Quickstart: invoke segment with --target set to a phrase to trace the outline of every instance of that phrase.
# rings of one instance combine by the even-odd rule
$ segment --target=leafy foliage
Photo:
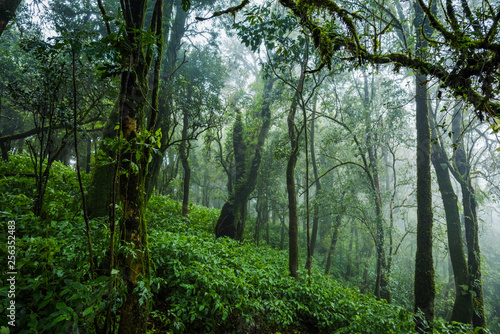
[[[155,329],[161,331],[167,328],[179,333],[185,332],[190,333],[213,332],[220,333],[243,332],[332,333],[408,333],[413,331],[414,326],[411,314],[398,307],[362,294],[358,291],[344,288],[338,283],[325,276],[314,273],[309,282],[307,278],[297,281],[288,275],[286,254],[268,247],[256,247],[250,244],[242,244],[227,238],[214,239],[212,233],[217,217],[217,210],[193,206],[190,218],[186,220],[180,216],[180,204],[167,198],[157,197],[151,199],[149,218],[153,225],[150,231],[150,243],[155,277],[152,286],[155,304],[153,313]],[[458,333],[466,330],[439,322],[437,326],[444,333],[451,332]]]
[[[30,167],[29,155],[13,155],[8,163],[0,163],[0,200],[1,238],[6,241],[7,222],[13,219],[16,223],[16,290],[15,294],[16,306],[16,327],[21,329],[16,333],[49,333],[78,332],[82,327],[94,327],[94,319],[102,316],[107,305],[106,301],[109,297],[115,309],[123,291],[116,276],[112,277],[103,276],[90,281],[84,221],[80,211],[80,201],[75,172],[71,168],[55,162],[48,182],[46,208],[49,218],[43,219],[34,215],[31,210],[34,181],[30,174]],[[91,224],[91,231],[96,241],[94,245],[98,264],[102,263],[107,245],[106,229],[101,221],[93,220]],[[0,310],[5,314],[10,298],[2,298]],[[7,297],[8,285],[3,285],[0,289],[0,295]],[[7,259],[4,246],[0,255]],[[7,318],[3,317],[0,325],[6,325]],[[116,283],[115,288],[110,289],[111,280]]]
[[[225,238],[214,240],[213,231],[220,210],[192,205],[188,219],[181,216],[181,204],[166,197],[157,196],[150,199],[148,211],[150,252],[153,265],[153,274],[150,293],[144,286],[142,297],[154,299],[150,326],[151,332],[200,333],[204,332],[229,333],[233,332],[286,333],[409,333],[413,331],[412,314],[398,307],[362,294],[358,291],[342,287],[339,283],[317,273],[298,281],[288,276],[286,254],[271,248],[239,243]],[[87,249],[83,219],[77,213],[79,208],[66,204],[76,200],[76,176],[71,168],[56,163],[48,185],[48,192],[55,195],[48,202],[56,206],[50,221],[34,216],[30,210],[30,190],[33,184],[32,178],[20,176],[29,172],[29,157],[25,155],[13,155],[9,163],[0,163],[1,217],[2,232],[6,231],[6,221],[14,219],[16,223],[16,239],[18,280],[16,284],[16,326],[23,329],[18,333],[56,333],[85,331],[95,333],[110,306],[112,312],[117,312],[124,292],[117,270],[110,277],[97,270],[102,275],[92,281],[89,276],[89,267],[86,255]],[[105,268],[109,231],[105,222],[92,219],[91,224],[97,268]],[[437,333],[467,333],[466,328],[448,324],[441,320],[435,326]],[[9,298],[2,298],[0,312],[5,312]],[[7,286],[1,286],[0,295],[7,296]],[[19,176],[5,176],[7,172]],[[6,325],[5,317],[0,326]]]

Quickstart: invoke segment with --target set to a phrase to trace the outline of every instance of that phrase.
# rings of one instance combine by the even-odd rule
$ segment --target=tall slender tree
[[[433,237],[432,233],[433,223],[430,159],[430,143],[431,135],[429,119],[427,76],[418,72],[415,76],[416,94],[416,100],[417,156],[417,244],[414,283],[414,292],[415,300],[414,311],[423,313],[423,318],[417,314],[416,319],[417,332],[425,332],[430,330],[429,325],[434,319],[435,307],[435,290],[433,254]],[[426,42],[421,32],[426,27],[425,32],[429,34],[429,26],[425,24],[423,11],[418,3],[414,3],[415,16],[414,23],[417,36],[416,51],[421,58],[425,60],[426,52]]]

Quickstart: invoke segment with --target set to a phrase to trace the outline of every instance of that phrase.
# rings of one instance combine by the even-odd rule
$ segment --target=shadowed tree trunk
[[[415,312],[422,311],[428,324],[434,320],[434,304],[435,294],[434,271],[432,251],[432,233],[433,221],[431,189],[430,158],[430,130],[426,100],[427,94],[426,76],[420,75],[416,75],[417,95],[417,178],[417,243],[415,273]],[[422,319],[417,319],[417,328],[418,332],[427,331]]]
[[[262,123],[254,148],[254,152],[249,161],[247,152],[248,148],[243,137],[243,125],[241,119],[241,115],[238,114],[233,131],[233,146],[234,150],[236,174],[232,192],[229,199],[224,205],[216,225],[215,230],[216,237],[221,237],[226,236],[238,240],[242,240],[243,236],[248,198],[256,186],[258,171],[260,166],[262,150],[270,127],[270,106],[271,102],[270,96],[274,83],[276,79],[267,79],[264,85],[262,96],[263,100],[260,115]],[[246,161],[250,162],[248,167]]]
[[[181,40],[185,33],[186,27],[187,12],[182,9],[181,0],[171,0],[165,7],[164,23],[165,29],[164,36],[166,43],[164,59],[165,64],[162,68],[162,72],[161,76],[164,82],[162,88],[159,102],[158,121],[155,127],[155,131],[161,129],[162,136],[161,141],[161,146],[159,149],[159,154],[154,154],[153,158],[148,167],[148,177],[146,181],[146,195],[149,200],[158,182],[158,179],[167,149],[171,146],[170,143],[173,131],[176,125],[172,117],[173,107],[171,104],[172,96],[171,86],[174,73],[176,69],[177,55],[181,44]]]
[[[429,112],[427,103],[428,97],[427,76],[417,73],[415,77],[416,93],[417,162],[417,242],[414,285],[414,293],[415,299],[414,312],[423,312],[424,320],[420,315],[415,316],[417,332],[426,332],[431,330],[428,326],[434,319],[435,284],[434,279],[435,274],[433,262],[432,247],[433,247],[432,236],[433,221],[430,161],[430,137]],[[416,52],[421,58],[425,57],[426,42],[421,35],[421,27],[424,23],[424,14],[419,4],[414,2],[415,16],[414,24],[416,31]]]
[[[311,261],[314,254],[318,232],[319,222],[319,198],[321,191],[321,183],[319,177],[318,169],[316,160],[314,139],[315,135],[315,125],[316,111],[317,101],[315,97],[313,106],[313,110],[311,122],[310,139],[310,145],[311,163],[312,163],[315,186],[315,194],[313,206],[313,216],[311,238],[310,243],[310,247],[311,257],[306,260]],[[310,263],[306,263],[306,268],[310,267]]]
[[[333,261],[333,257],[335,248],[338,238],[338,232],[340,227],[341,221],[341,216],[337,215],[335,219],[331,244],[329,250],[327,254],[327,259],[325,269],[325,275],[329,275],[331,270],[331,268]]]
[[[184,109],[183,113],[183,117],[182,140],[179,150],[179,156],[184,170],[183,187],[182,212],[182,217],[187,217],[188,213],[189,201],[189,192],[190,184],[191,170],[188,159],[189,155],[190,142],[188,140],[189,115],[189,111]],[[188,87],[188,97],[187,95],[188,102],[191,98],[191,89],[192,88]]]
[[[289,274],[296,279],[298,279],[297,271],[299,266],[298,221],[297,195],[295,181],[295,168],[299,153],[299,140],[300,134],[295,123],[296,110],[299,104],[299,99],[302,92],[305,79],[305,63],[302,63],[301,74],[289,111],[287,119],[288,131],[290,146],[290,151],[287,164],[286,173],[286,185],[288,197],[289,221]]]
[[[15,14],[16,11],[21,2],[21,0],[0,0],[0,36],[2,35],[6,27],[11,19],[14,18]]]
[[[477,202],[475,197],[475,193],[471,178],[471,171],[470,158],[465,152],[463,140],[462,115],[461,105],[458,107],[452,123],[453,133],[453,137],[456,147],[454,158],[454,165],[453,174],[461,186],[464,217],[465,232],[468,252],[469,289],[473,292],[473,307],[472,322],[474,327],[481,327],[486,328],[486,321],[484,311],[484,302],[480,262],[480,251],[478,233]]]
[[[123,216],[120,221],[120,243],[129,250],[119,255],[118,262],[126,290],[126,294],[120,312],[119,334],[141,334],[147,331],[149,302],[147,298],[141,300],[140,281],[145,283],[145,289],[149,289],[150,269],[145,212],[146,208],[145,185],[147,166],[151,152],[144,143],[151,140],[143,135],[153,130],[157,119],[158,103],[158,84],[163,42],[162,35],[163,0],[156,0],[151,23],[151,32],[158,37],[155,47],[158,53],[154,60],[154,71],[151,104],[148,100],[149,92],[149,75],[154,56],[154,47],[145,43],[139,43],[142,37],[147,1],[121,1],[121,9],[125,23],[124,49],[128,51],[123,54],[124,66],[121,76],[119,97],[113,114],[119,125],[119,132],[114,134],[122,144],[123,153],[119,154],[120,179],[119,197],[123,207]],[[147,105],[151,106],[151,113],[146,127],[145,109]],[[100,193],[94,200],[106,201],[108,193]]]
[[[470,324],[472,319],[472,297],[468,289],[462,288],[468,286],[469,275],[464,250],[464,246],[462,240],[462,234],[460,217],[458,205],[458,198],[452,186],[448,165],[448,157],[442,146],[442,143],[437,143],[432,146],[431,160],[435,170],[446,217],[448,245],[455,286],[455,299],[451,316],[450,321],[455,321]],[[431,116],[432,136],[437,140],[439,137],[436,126]]]

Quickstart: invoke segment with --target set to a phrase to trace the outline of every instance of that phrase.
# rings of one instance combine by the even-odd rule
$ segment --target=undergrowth
[[[240,243],[227,239],[215,239],[213,229],[219,214],[218,210],[192,205],[188,218],[181,217],[181,204],[168,198],[156,196],[150,199],[147,215],[152,272],[151,288],[152,304],[148,333],[414,333],[412,315],[401,308],[362,294],[356,290],[345,288],[333,280],[316,272],[309,278],[306,272],[300,272],[300,279],[296,281],[288,275],[287,253],[265,246],[257,247],[250,243]],[[29,174],[29,156],[12,156],[9,163],[0,163],[0,220],[2,245],[0,255],[3,259],[7,258],[6,247],[7,221],[16,220],[16,322],[15,333],[96,333],[107,312],[114,314],[114,329],[118,323],[120,306],[125,295],[119,272],[106,277],[109,225],[103,218],[90,221],[94,255],[98,277],[92,280],[89,274],[88,249],[75,172],[70,168],[55,162],[48,186],[45,208],[46,216],[42,219],[31,213],[33,177],[14,174]],[[0,286],[0,332],[7,333],[8,284]],[[467,333],[465,328],[438,320],[434,326],[436,333]],[[2,281],[7,280],[4,271]]]
[[[193,205],[188,219],[180,217],[180,204],[167,198],[156,197],[150,202],[149,219],[151,228],[149,232],[154,276],[154,299],[152,332],[193,333],[414,333],[414,324],[412,315],[401,308],[362,294],[358,290],[347,289],[328,277],[314,272],[310,278],[305,271],[300,273],[300,279],[296,281],[288,275],[287,254],[265,246],[257,247],[250,243],[240,243],[226,238],[214,239],[213,231],[218,215],[218,211]],[[467,331],[458,325],[450,325],[438,320],[435,325],[436,332],[447,333],[459,333]]]

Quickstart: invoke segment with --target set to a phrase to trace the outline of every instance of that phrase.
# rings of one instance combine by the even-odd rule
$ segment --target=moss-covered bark
[[[165,5],[165,13],[163,21],[165,26],[165,30],[164,34],[166,43],[164,59],[165,64],[162,68],[162,77],[164,83],[160,97],[158,116],[158,121],[155,127],[155,131],[161,129],[162,136],[161,141],[161,146],[159,149],[160,154],[154,154],[148,168],[148,177],[146,181],[146,192],[149,199],[158,183],[159,175],[166,151],[170,146],[173,128],[175,126],[172,115],[173,113],[173,107],[171,103],[172,92],[170,87],[177,64],[178,52],[181,44],[181,40],[185,33],[186,29],[187,12],[183,11],[181,0],[174,0]]]
[[[244,139],[244,132],[242,120],[240,115],[237,116],[233,130],[233,147],[235,159],[235,178],[233,190],[224,206],[215,228],[216,237],[228,236],[237,240],[242,240],[243,236],[248,198],[255,188],[257,180],[257,177],[260,166],[262,150],[270,127],[270,121],[271,113],[270,108],[271,102],[270,98],[275,79],[267,79],[264,85],[262,96],[263,100],[260,112],[261,125],[255,145],[249,148]],[[249,150],[253,150],[253,154],[249,155]]]
[[[416,105],[417,155],[416,159],[417,175],[417,242],[414,284],[414,312],[423,312],[423,318],[416,314],[416,328],[418,332],[426,332],[432,330],[427,326],[434,320],[435,308],[435,283],[434,279],[435,273],[433,262],[433,240],[432,235],[433,223],[431,177],[430,145],[431,141],[431,134],[429,117],[427,77],[418,72],[415,76],[416,94]],[[416,31],[416,44],[415,49],[419,58],[425,59],[426,40],[421,36],[421,29],[424,24],[424,14],[418,3],[414,3],[415,15],[414,24]],[[426,33],[430,32],[426,29]]]
[[[472,322],[474,327],[479,327],[486,328],[486,320],[484,306],[483,287],[482,282],[479,238],[478,237],[478,230],[477,203],[474,189],[471,178],[471,171],[470,156],[468,156],[464,148],[463,138],[462,117],[462,109],[458,107],[452,123],[452,126],[456,148],[454,156],[454,176],[460,184],[462,192],[463,209],[467,251],[469,278],[469,288],[473,293],[473,307]]]
[[[303,62],[301,70],[301,75],[298,81],[298,84],[289,109],[287,120],[289,142],[290,144],[290,152],[288,158],[286,172],[286,185],[288,198],[289,220],[289,274],[296,279],[298,279],[298,262],[299,255],[298,232],[298,213],[297,194],[295,182],[295,169],[299,153],[299,141],[300,133],[295,123],[296,110],[299,105],[299,99],[302,92],[305,79],[305,62]]]
[[[434,319],[435,284],[434,279],[435,273],[434,269],[432,252],[433,242],[432,234],[433,222],[432,203],[430,161],[430,135],[429,114],[427,106],[427,92],[426,77],[422,75],[416,75],[417,133],[417,243],[414,284],[415,306],[415,312],[422,311],[426,321],[430,324]],[[417,330],[421,332],[429,330],[422,319],[417,316]]]
[[[447,235],[450,258],[453,270],[453,276],[455,287],[455,299],[450,320],[470,324],[472,319],[472,297],[468,289],[463,289],[469,285],[469,277],[467,263],[464,252],[464,246],[462,240],[462,234],[460,217],[458,205],[458,198],[453,188],[451,181],[448,165],[448,158],[446,153],[439,142],[432,146],[431,160],[435,170],[446,217]],[[431,134],[436,141],[439,137],[434,122],[431,122],[433,130]]]
[[[123,216],[120,221],[120,242],[127,251],[119,254],[118,263],[127,292],[120,311],[119,334],[141,334],[147,331],[149,300],[141,298],[140,281],[144,282],[144,288],[149,290],[150,269],[145,211],[146,207],[145,186],[149,158],[151,153],[145,142],[149,142],[148,133],[154,129],[158,110],[158,85],[163,41],[162,37],[162,24],[163,0],[156,0],[151,23],[151,31],[159,37],[155,42],[159,55],[155,60],[152,95],[149,89],[149,75],[153,59],[153,45],[138,42],[142,39],[141,33],[144,29],[144,24],[147,1],[130,1],[121,1],[121,8],[126,27],[123,51],[122,50],[123,68],[120,84],[120,92],[116,107],[108,122],[109,137],[121,144],[117,153],[120,171],[119,184],[119,198],[123,208]],[[112,176],[109,172],[94,174],[93,182],[97,183],[92,194],[94,202],[102,201],[107,204],[107,188],[102,192],[97,191],[99,184],[97,176],[108,180],[113,180],[114,170]],[[146,106],[151,106],[151,113],[146,126]],[[118,132],[113,129],[118,122],[119,126]],[[114,181],[101,183],[113,185]],[[151,102],[147,101],[151,95]]]

